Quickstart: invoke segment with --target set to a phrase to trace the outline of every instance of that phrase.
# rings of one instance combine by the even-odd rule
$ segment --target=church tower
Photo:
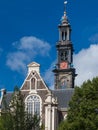
[[[59,89],[74,88],[74,80],[76,75],[75,72],[75,68],[73,68],[73,45],[71,41],[71,27],[67,18],[66,14],[66,10],[64,10],[64,14],[61,20],[61,24],[58,26],[59,30],[59,41],[58,41],[56,46],[57,50],[57,63],[54,70],[53,71],[55,75],[55,89]],[[66,7],[67,2],[64,2],[64,3]]]

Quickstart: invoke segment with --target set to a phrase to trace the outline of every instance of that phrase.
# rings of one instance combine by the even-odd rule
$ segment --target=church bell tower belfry
[[[59,41],[58,41],[56,46],[57,50],[57,63],[54,70],[53,70],[55,77],[55,89],[59,89],[74,88],[74,80],[76,75],[75,72],[75,68],[73,68],[73,45],[71,41],[71,27],[67,18],[66,14],[66,10],[64,10],[64,14],[61,20],[61,24],[58,26],[59,30]],[[67,2],[64,2],[64,3],[66,7]]]

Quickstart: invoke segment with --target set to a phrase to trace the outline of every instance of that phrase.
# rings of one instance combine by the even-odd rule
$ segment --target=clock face
[[[67,62],[63,62],[61,63],[60,64],[60,69],[67,69],[68,67],[68,66]]]

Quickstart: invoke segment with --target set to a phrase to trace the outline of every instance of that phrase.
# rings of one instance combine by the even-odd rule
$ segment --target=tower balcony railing
[[[72,44],[70,40],[62,40],[58,42],[57,41],[57,45],[71,45]]]

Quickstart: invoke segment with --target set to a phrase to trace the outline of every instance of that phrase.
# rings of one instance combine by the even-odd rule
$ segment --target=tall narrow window
[[[31,81],[31,89],[35,89],[36,82],[35,78],[32,78]]]
[[[62,32],[62,40],[64,41],[68,39],[66,39],[67,37],[67,32]]]
[[[68,40],[67,37],[67,32],[64,33],[65,36],[64,40]]]
[[[26,102],[26,109],[28,112],[29,113],[33,115],[35,114],[40,115],[40,107],[41,103],[40,102],[40,98],[39,97],[35,95],[32,95],[27,98],[25,104]]]
[[[64,32],[62,32],[62,40],[64,40]]]

